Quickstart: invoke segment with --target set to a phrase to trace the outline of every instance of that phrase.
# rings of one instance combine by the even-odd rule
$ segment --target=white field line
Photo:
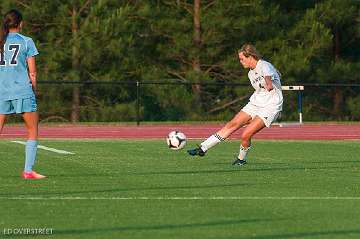
[[[72,155],[76,153],[69,152],[64,150],[61,150],[57,149],[44,146],[40,145],[38,145],[38,148],[41,149],[57,153],[62,154],[70,154]],[[11,141],[11,142],[20,144],[25,145],[26,145],[26,142],[20,141]]]
[[[130,200],[189,200],[217,200],[221,201],[232,200],[360,200],[360,197],[335,197],[337,196],[330,197],[324,196],[326,197],[320,197],[322,196],[316,197],[297,196],[289,197],[281,197],[263,196],[265,197],[257,196],[221,197],[75,197],[77,196],[71,197],[43,197],[37,196],[39,197],[33,197],[19,196],[17,197],[0,197],[0,200],[46,200],[44,201],[51,200]]]

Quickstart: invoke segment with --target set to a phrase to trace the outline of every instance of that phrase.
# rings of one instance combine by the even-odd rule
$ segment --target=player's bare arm
[[[31,81],[32,86],[35,92],[36,90],[36,83],[37,75],[36,68],[35,57],[31,57],[27,59],[28,66],[29,72],[29,77]]]
[[[265,86],[264,86],[267,91],[271,91],[273,88],[272,80],[271,76],[265,76]]]

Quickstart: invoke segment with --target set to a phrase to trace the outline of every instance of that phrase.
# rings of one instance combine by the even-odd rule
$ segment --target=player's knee
[[[237,121],[233,120],[231,121],[226,124],[226,128],[231,129],[237,129],[239,127],[239,123]]]
[[[246,132],[246,131],[242,133],[241,138],[242,142],[246,141],[246,142],[251,140],[252,134],[250,132]]]

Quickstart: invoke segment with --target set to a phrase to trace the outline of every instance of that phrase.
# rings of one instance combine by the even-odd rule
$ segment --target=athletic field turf
[[[27,236],[23,238],[156,238],[212,238],[216,239],[237,238],[271,239],[294,238],[330,239],[337,238],[351,239],[360,238],[360,145],[358,141],[253,141],[253,149],[249,154],[249,163],[244,167],[233,167],[231,163],[238,151],[238,141],[225,142],[214,148],[203,158],[190,158],[184,150],[176,152],[167,148],[164,141],[154,140],[141,141],[137,140],[41,140],[40,145],[73,152],[75,155],[65,155],[39,149],[37,170],[50,177],[40,181],[24,181],[19,176],[23,166],[24,146],[2,138],[0,145],[1,190],[0,195],[1,214],[0,219],[0,238],[20,238],[24,236],[8,233],[23,228],[46,228],[54,230],[51,236]],[[189,141],[186,149],[196,145],[197,141]]]

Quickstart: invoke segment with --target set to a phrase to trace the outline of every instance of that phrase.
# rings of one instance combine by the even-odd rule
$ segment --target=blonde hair
[[[260,60],[262,57],[256,49],[254,45],[250,44],[245,44],[238,50],[238,54],[240,54],[242,52],[245,57],[247,57],[251,56],[256,60]]]

